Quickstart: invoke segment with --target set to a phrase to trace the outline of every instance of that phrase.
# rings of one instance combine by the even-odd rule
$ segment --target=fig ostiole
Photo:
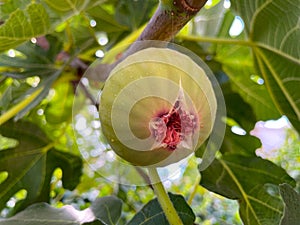
[[[204,70],[189,57],[175,50],[164,48],[155,48],[151,47],[137,52],[129,56],[112,70],[104,86],[101,96],[99,112],[100,116],[102,131],[115,153],[132,164],[138,166],[154,166],[160,167],[175,163],[187,157],[203,144],[208,137],[213,127],[216,115],[217,103],[213,88]]]

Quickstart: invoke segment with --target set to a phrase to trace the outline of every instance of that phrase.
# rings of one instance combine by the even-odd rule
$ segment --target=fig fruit
[[[217,103],[212,85],[204,70],[189,57],[175,50],[151,47],[139,51],[129,56],[112,70],[105,84],[101,95],[99,111],[102,131],[115,153],[132,164],[138,166],[165,166],[180,161],[195,151],[208,137],[213,127],[216,115]]]

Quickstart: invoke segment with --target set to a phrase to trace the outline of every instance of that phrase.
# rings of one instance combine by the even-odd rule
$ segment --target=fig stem
[[[134,35],[130,35],[130,41],[126,43],[130,43],[134,41],[155,40],[167,42],[171,41],[180,30],[196,15],[205,4],[208,0],[160,0],[157,8],[154,14],[148,23],[145,27],[143,26],[141,30],[134,32]],[[104,82],[107,78],[110,72],[116,65],[122,61],[128,56],[142,49],[140,45],[134,42],[127,50],[123,52],[121,57],[113,63],[108,65],[103,66],[103,63],[107,63],[111,61],[114,57],[115,52],[107,54],[101,63],[92,68],[89,73],[95,80],[99,80]],[[100,74],[100,77],[93,77],[93,74]],[[129,40],[125,40],[125,42]]]
[[[157,169],[153,167],[154,168],[150,167],[149,169],[148,167],[149,176],[152,183],[152,186],[157,197],[159,203],[161,207],[164,212],[166,217],[170,224],[171,225],[183,225],[183,223],[180,218],[178,214],[165,189],[160,179]]]

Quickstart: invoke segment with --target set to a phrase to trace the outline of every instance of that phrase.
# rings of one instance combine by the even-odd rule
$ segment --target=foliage
[[[300,218],[299,212],[300,208],[300,195],[291,188],[292,187],[286,184],[282,184],[281,186],[280,184],[280,193],[285,203],[285,210],[284,208],[285,213],[283,218],[282,219],[280,224],[283,225],[290,225],[298,223]]]
[[[7,173],[7,177],[0,184],[1,189],[0,194],[0,207],[3,209],[10,197],[20,190],[26,190],[26,198],[18,203],[14,209],[16,212],[35,202],[49,201],[49,196],[51,177],[54,170],[59,166],[63,171],[63,186],[69,189],[74,189],[78,183],[81,172],[82,160],[77,156],[67,153],[63,153],[54,148],[53,143],[50,142],[42,131],[38,127],[31,123],[25,122],[18,122],[16,123],[10,122],[0,127],[1,134],[11,138],[17,139],[19,143],[16,147],[0,151],[0,159],[1,164],[0,169]]]
[[[116,46],[127,44],[137,38],[143,26],[152,16],[159,1],[103,1],[78,0],[74,1],[47,0],[31,1],[9,0],[0,3],[0,189],[0,208],[2,219],[0,224],[21,224],[24,218],[35,219],[31,216],[35,211],[36,221],[31,220],[29,224],[38,224],[39,219],[58,219],[70,224],[138,224],[145,222],[167,224],[157,200],[153,200],[152,190],[147,187],[129,187],[109,182],[90,169],[80,155],[72,127],[72,111],[75,89],[82,88],[80,79],[90,64],[100,57],[103,62],[112,63],[121,54]],[[227,112],[225,137],[217,158],[206,170],[196,173],[201,175],[200,186],[195,176],[196,162],[192,163],[185,172],[184,180],[169,190],[181,192],[183,196],[169,194],[185,224],[199,223],[208,220],[207,210],[214,206],[205,206],[208,194],[202,187],[229,199],[237,200],[239,207],[239,216],[244,224],[295,224],[299,217],[299,194],[292,189],[300,186],[299,169],[300,155],[299,151],[300,111],[299,73],[300,69],[299,30],[300,1],[263,0],[259,1],[241,0],[231,1],[231,8],[222,7],[230,1],[218,0],[207,6],[174,38],[174,42],[190,49],[207,63],[219,81],[226,101]],[[287,144],[280,150],[276,159],[263,159],[256,156],[255,151],[260,145],[259,140],[248,134],[258,120],[276,119],[285,114],[295,129],[288,135]],[[242,21],[244,28],[240,34],[231,35],[232,23],[238,19]],[[77,219],[89,210],[95,220],[86,221]],[[244,136],[232,132],[233,128],[244,129]],[[67,210],[71,205],[84,211]],[[210,220],[209,224],[224,224],[220,221]],[[228,221],[240,221],[239,217]],[[103,197],[114,194],[118,197]],[[195,156],[202,155],[200,149]],[[290,159],[295,165],[288,165]],[[221,204],[214,200],[211,204]],[[191,188],[195,190],[194,194],[190,193]]]
[[[281,201],[278,197],[278,190],[276,190],[276,185],[287,183],[294,185],[294,180],[289,177],[284,170],[280,168],[268,161],[263,160],[257,157],[247,157],[231,154],[229,155],[225,155],[219,160],[215,160],[210,166],[210,168],[202,173],[201,185],[210,190],[232,199],[238,199],[240,207],[240,214],[244,223],[248,225],[261,224],[276,224],[282,215],[283,207]]]
[[[82,211],[77,211],[73,206],[67,205],[59,209],[52,207],[45,203],[37,203],[29,207],[25,210],[18,214],[6,220],[0,220],[0,224],[11,224],[15,225],[20,224],[27,224],[36,225],[41,223],[46,224],[52,224],[63,225],[67,224],[82,225],[80,224],[87,225],[87,224],[94,225],[100,225],[107,224],[111,225],[116,224],[120,217],[121,213],[122,202],[117,198],[113,196],[107,196],[102,198],[96,199],[90,207]]]
[[[293,47],[293,40],[297,40],[297,26],[299,18],[299,9],[298,5],[299,1],[284,2],[280,1],[261,2],[257,4],[252,1],[234,1],[233,6],[236,11],[243,16],[247,33],[250,41],[254,43],[252,47],[253,56],[256,67],[265,80],[272,98],[280,111],[289,117],[295,128],[299,131],[299,118],[300,114],[297,102],[299,98],[299,92],[295,89],[299,80],[297,79],[298,73],[300,67],[299,62],[299,53],[298,49]],[[269,32],[264,32],[267,26]],[[276,11],[276,15],[269,12]],[[281,10],[275,10],[279,8]]]
[[[158,202],[156,198],[155,200],[152,200],[145,205],[141,210],[141,211],[136,214],[128,224],[128,225],[143,224],[160,224],[164,224],[168,225],[168,223]],[[176,210],[181,218],[184,224],[188,225],[192,225],[194,223],[195,217],[195,216],[192,210],[185,201],[183,197],[178,195],[174,195],[170,193],[169,195],[171,200],[174,205]]]

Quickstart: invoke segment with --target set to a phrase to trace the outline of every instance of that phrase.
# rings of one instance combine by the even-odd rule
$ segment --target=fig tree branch
[[[156,11],[152,17],[142,33],[137,39],[137,41],[151,40],[164,41],[171,41],[174,37],[200,10],[205,4],[208,0],[161,0]],[[102,81],[106,80],[110,72],[116,65],[122,61],[128,56],[132,54],[140,49],[140,45],[135,42],[126,50],[118,60],[111,64],[100,64],[94,67],[89,68],[87,74],[90,78]]]
[[[155,13],[142,33],[138,39],[139,40],[152,40],[169,41],[173,39],[173,38],[184,26],[195,14],[197,14],[207,1],[208,0],[161,0],[159,5]]]

